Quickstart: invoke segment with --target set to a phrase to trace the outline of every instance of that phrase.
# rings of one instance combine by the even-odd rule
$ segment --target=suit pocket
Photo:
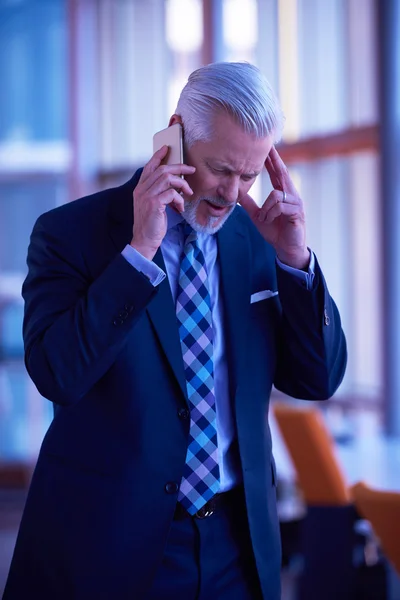
[[[250,299],[250,303],[253,304],[273,297],[278,295],[278,291],[268,290],[264,290],[255,293],[251,295]]]

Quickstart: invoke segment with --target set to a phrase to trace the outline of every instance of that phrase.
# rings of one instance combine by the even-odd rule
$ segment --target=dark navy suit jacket
[[[4,599],[38,598],[42,600],[143,599],[160,562],[175,509],[187,448],[189,420],[182,418],[187,401],[184,372],[174,306],[167,278],[156,288],[119,254],[132,237],[132,193],[140,172],[127,184],[75,201],[41,216],[34,227],[28,253],[29,273],[22,289],[26,307],[24,333],[27,369],[41,394],[55,404],[55,416],[43,442],[29,492],[5,592]],[[346,346],[337,311],[317,262],[314,290],[307,290],[298,279],[276,267],[274,250],[261,237],[243,209],[238,207],[217,235],[231,399],[235,422],[252,542],[265,599],[280,599],[280,543],[276,504],[276,480],[267,415],[272,384],[291,396],[316,400],[331,397],[342,380],[346,362]],[[279,291],[279,295],[251,304],[250,295],[263,290]],[[155,256],[156,263],[165,269],[160,249]]]

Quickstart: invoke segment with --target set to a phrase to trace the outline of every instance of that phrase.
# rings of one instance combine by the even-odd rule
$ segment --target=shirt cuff
[[[309,291],[313,288],[313,284],[315,273],[315,258],[314,254],[310,249],[310,261],[308,269],[308,272],[297,269],[289,266],[281,262],[277,256],[276,260],[279,267],[306,282],[306,287]]]
[[[165,279],[166,275],[163,270],[154,263],[146,258],[129,244],[122,250],[122,256],[137,270],[148,278],[154,287],[158,286],[161,282]]]

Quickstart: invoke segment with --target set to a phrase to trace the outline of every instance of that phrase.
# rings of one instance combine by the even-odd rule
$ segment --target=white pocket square
[[[251,303],[252,304],[271,297],[278,295],[278,291],[264,290],[251,295],[250,301]]]

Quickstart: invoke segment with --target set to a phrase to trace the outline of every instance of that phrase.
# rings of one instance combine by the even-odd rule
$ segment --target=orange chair
[[[333,442],[318,407],[302,407],[281,403],[274,403],[272,409],[295,468],[299,484],[307,510],[299,531],[300,552],[303,558],[303,567],[298,580],[298,600],[352,600],[354,596],[353,550],[355,543],[354,525],[356,518],[356,513],[346,481],[335,455]]]
[[[299,485],[303,494],[304,500],[307,505],[324,506],[345,506],[351,504],[351,496],[343,473],[335,455],[333,442],[323,420],[322,415],[318,408],[300,407],[280,402],[273,404],[273,411],[280,430],[296,470]]]
[[[400,574],[400,493],[377,490],[369,487],[364,482],[359,482],[350,488],[357,509],[360,515],[370,522],[373,529],[380,542],[383,551],[398,573]]]

